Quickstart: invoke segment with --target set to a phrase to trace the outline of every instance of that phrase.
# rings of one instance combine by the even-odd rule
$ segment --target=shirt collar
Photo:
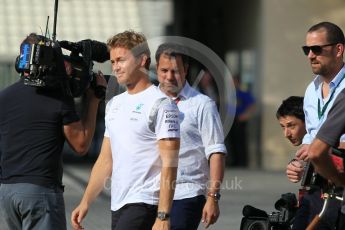
[[[330,83],[330,87],[332,88],[338,85],[342,79],[345,73],[345,66],[344,64],[342,68],[338,73],[333,79]],[[317,88],[321,85],[322,81],[321,76],[319,75],[317,75],[314,80],[315,89],[316,88]]]
[[[182,99],[186,99],[190,97],[190,91],[191,87],[187,81],[185,81],[185,85],[184,86],[180,92],[178,96],[179,97]]]
[[[190,97],[190,91],[191,87],[187,81],[186,79],[184,87],[182,89],[176,97],[175,97],[170,98],[174,100],[179,97],[182,100],[184,100]],[[159,84],[159,89],[161,90],[160,86]]]

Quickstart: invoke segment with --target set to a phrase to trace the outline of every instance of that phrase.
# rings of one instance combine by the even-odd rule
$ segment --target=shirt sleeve
[[[317,132],[319,124],[317,105],[317,95],[315,91],[315,89],[313,89],[314,85],[313,81],[307,88],[304,99],[303,109],[305,114],[305,121],[306,133],[303,139],[302,143],[305,144],[311,144],[311,143],[315,136]]]
[[[157,114],[155,126],[155,130],[157,137],[158,140],[166,138],[180,138],[180,132],[179,115],[179,111],[175,103],[171,100],[167,98],[166,100],[162,101],[159,106]]]
[[[109,134],[107,122],[106,123],[108,113],[109,113],[110,108],[112,104],[115,99],[113,98],[106,104],[105,111],[105,127],[104,136],[106,137],[110,137]]]
[[[337,97],[333,105],[328,114],[328,116],[325,122],[324,122],[316,136],[319,139],[327,143],[328,145],[333,146],[338,146],[341,135],[344,134],[345,130],[345,102],[344,104],[345,96],[345,90],[342,90]]]
[[[223,129],[219,114],[216,106],[213,101],[209,101],[205,103],[201,110],[199,111],[200,115],[198,115],[199,129],[204,147],[205,147],[205,154],[208,160],[212,153],[220,152],[221,153],[227,154],[226,148],[224,144],[224,136]]]

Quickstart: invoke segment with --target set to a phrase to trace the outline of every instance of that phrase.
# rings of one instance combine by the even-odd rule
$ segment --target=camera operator
[[[344,105],[345,95],[345,89],[341,91],[341,92],[336,99],[328,115],[327,119],[321,127],[317,134],[308,151],[308,156],[313,164],[316,171],[326,178],[330,180],[336,184],[336,185],[344,187],[345,185],[345,177],[344,170],[339,168],[334,163],[330,157],[328,153],[330,147],[339,145],[339,137],[345,133],[345,109]],[[345,207],[343,202],[337,228],[338,229],[345,229]]]
[[[291,96],[282,102],[277,111],[276,116],[283,130],[285,137],[295,146],[299,146],[302,142],[303,137],[306,133],[305,126],[305,116],[303,110],[303,97]],[[322,189],[317,186],[313,186],[312,188],[304,192],[303,197],[300,198],[300,203],[293,222],[293,229],[305,229],[315,216],[320,213],[324,202],[321,196]],[[301,178],[304,172],[304,163],[294,158],[287,166],[286,174],[290,181],[295,183],[301,180]],[[327,211],[327,217],[329,217],[326,222],[323,219],[319,224],[317,229],[331,229],[335,225],[340,207],[340,202],[335,202],[333,206]]]
[[[20,80],[0,92],[0,134],[2,155],[0,165],[1,171],[0,201],[0,219],[5,229],[66,229],[65,208],[64,204],[62,178],[63,171],[62,160],[62,152],[65,139],[78,156],[86,155],[94,134],[98,106],[101,99],[97,98],[91,88],[86,91],[88,106],[84,117],[80,119],[76,111],[73,97],[65,95],[60,87],[37,87],[24,84],[24,78],[31,75],[27,73],[23,73]],[[32,33],[23,40],[22,44],[41,44],[47,41],[45,37]],[[106,86],[106,81],[102,74],[98,74],[96,81],[98,85]],[[61,62],[55,64],[64,68],[64,64],[61,58]]]

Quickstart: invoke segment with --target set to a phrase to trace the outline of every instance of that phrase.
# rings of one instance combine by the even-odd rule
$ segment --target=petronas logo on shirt
[[[139,104],[135,106],[135,110],[132,111],[132,113],[141,114],[141,111],[144,104],[142,103]]]
[[[142,103],[138,104],[136,107],[136,111],[140,111],[142,107],[144,104]]]

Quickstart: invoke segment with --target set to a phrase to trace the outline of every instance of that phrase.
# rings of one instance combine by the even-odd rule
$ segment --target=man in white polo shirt
[[[223,179],[224,171],[224,157],[226,153],[224,142],[223,128],[220,119],[215,102],[207,96],[200,93],[191,87],[186,80],[188,68],[188,57],[184,48],[178,45],[166,43],[159,46],[155,56],[157,64],[157,72],[160,88],[166,95],[175,100],[180,111],[181,141],[178,172],[177,180],[173,205],[171,212],[171,230],[197,230],[201,218],[206,228],[210,225],[216,222],[219,215],[219,209],[218,202],[220,198],[220,186]]]
[[[106,109],[105,124],[106,128],[100,154],[92,170],[89,183],[79,206],[73,211],[71,219],[74,229],[82,229],[81,222],[86,215],[90,204],[103,189],[106,179],[111,176],[111,191],[112,229],[121,230],[148,230],[155,229],[166,230],[170,229],[169,213],[171,208],[177,169],[179,142],[179,129],[178,110],[174,102],[161,93],[159,89],[150,82],[147,73],[150,62],[150,52],[145,37],[141,34],[131,31],[126,31],[110,38],[107,44],[110,50],[110,58],[113,70],[119,83],[127,86],[127,91],[111,99],[108,103]]]

